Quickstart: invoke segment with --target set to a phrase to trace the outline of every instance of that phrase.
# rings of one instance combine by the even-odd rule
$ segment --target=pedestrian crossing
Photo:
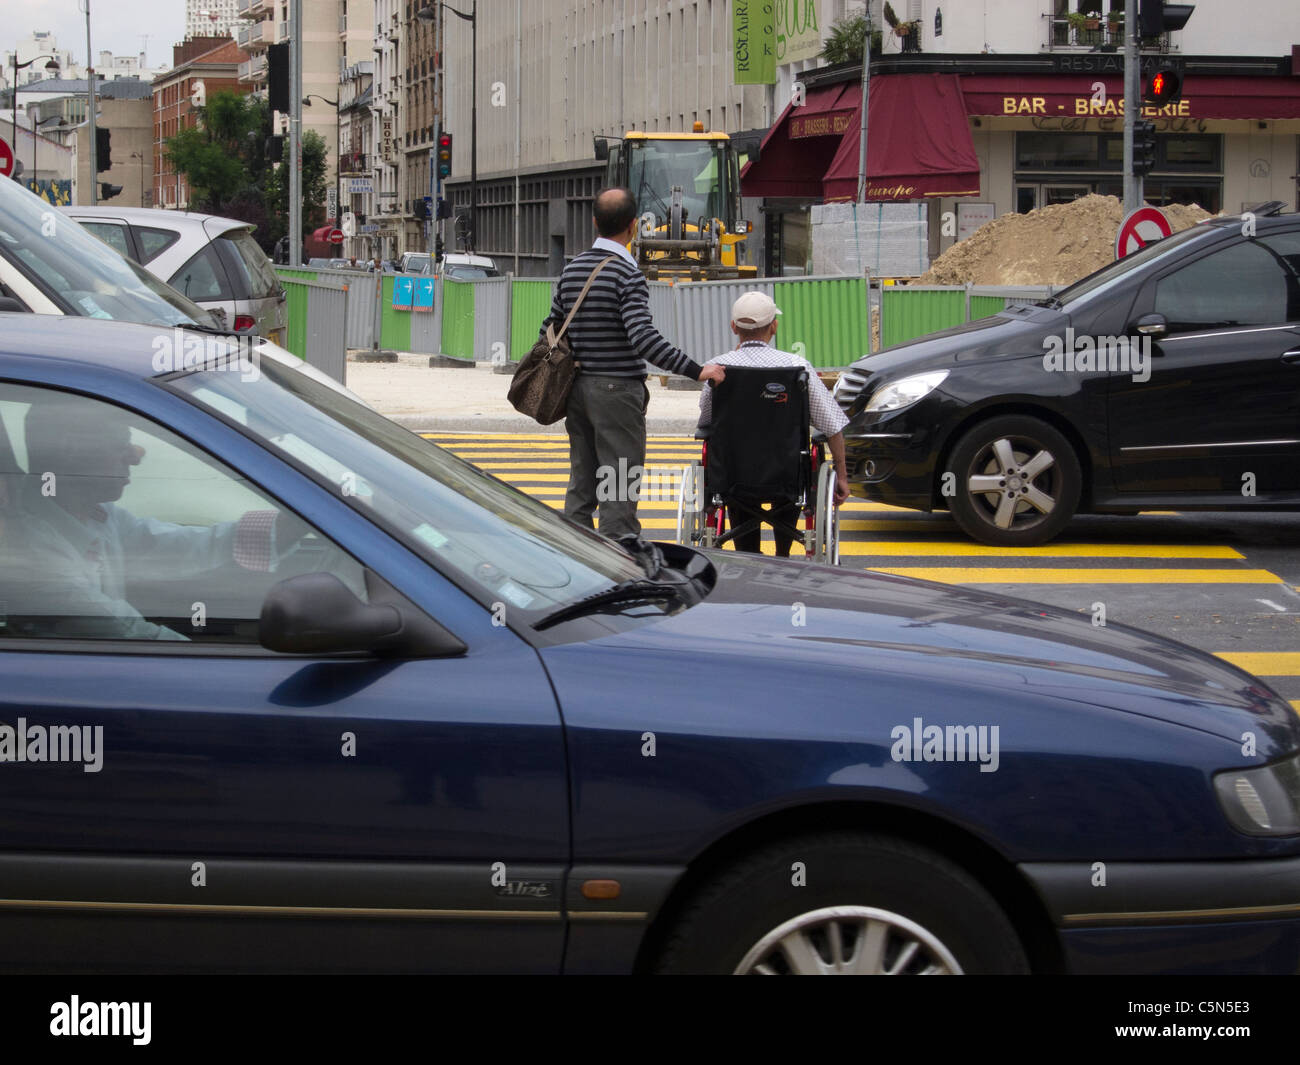
[[[1001,548],[970,542],[946,514],[927,514],[852,497],[841,509],[841,564],[847,566],[953,584],[986,586],[1030,598],[1046,598],[1047,589],[1098,586],[1097,597],[1130,592],[1149,597],[1209,594],[1217,596],[1236,595],[1242,604],[1277,599],[1280,585],[1289,604],[1297,601],[1294,591],[1274,572],[1251,563],[1234,547],[1226,544],[1181,542],[1169,535],[1144,543],[1131,521],[1113,541],[1110,533],[1084,541],[1069,538],[1032,548]],[[427,438],[562,512],[569,467],[567,437],[562,433],[489,434],[424,433]],[[647,539],[674,537],[681,470],[700,458],[700,442],[685,436],[649,437],[638,513]],[[1269,681],[1300,711],[1300,651],[1225,652],[1220,656]],[[775,553],[770,530],[764,528],[764,553]]]

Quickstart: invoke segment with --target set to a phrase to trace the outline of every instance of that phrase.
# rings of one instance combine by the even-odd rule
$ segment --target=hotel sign
[[[849,130],[854,115],[854,111],[821,112],[805,116],[797,113],[791,115],[787,128],[790,139],[797,139],[833,135],[841,135]]]

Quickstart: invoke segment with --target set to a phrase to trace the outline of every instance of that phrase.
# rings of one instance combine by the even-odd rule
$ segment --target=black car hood
[[[640,648],[657,661],[701,652],[747,658],[746,669],[771,670],[779,687],[799,686],[799,671],[808,671],[807,683],[815,688],[819,671],[857,668],[867,683],[885,673],[914,677],[918,689],[940,677],[966,686],[1042,693],[1045,702],[1056,700],[1134,713],[1238,741],[1245,730],[1268,734],[1285,753],[1300,745],[1300,723],[1288,705],[1249,674],[1185,645],[1123,625],[1092,626],[1091,616],[966,588],[884,574],[716,551],[707,553],[717,569],[717,583],[703,602],[669,617],[591,642],[618,650],[620,659]]]

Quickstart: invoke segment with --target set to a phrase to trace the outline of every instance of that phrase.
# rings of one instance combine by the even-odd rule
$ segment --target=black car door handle
[[[1281,356],[1282,361],[1289,364],[1300,364],[1300,348],[1296,348],[1283,353]]]

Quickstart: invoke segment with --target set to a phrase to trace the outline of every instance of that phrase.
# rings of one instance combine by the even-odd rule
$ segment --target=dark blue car
[[[320,383],[217,337],[69,317],[0,314],[0,970],[17,971],[741,972],[745,973],[1296,972],[1300,965],[1300,718],[1250,675],[1174,642],[1029,603],[896,577],[599,537]]]

